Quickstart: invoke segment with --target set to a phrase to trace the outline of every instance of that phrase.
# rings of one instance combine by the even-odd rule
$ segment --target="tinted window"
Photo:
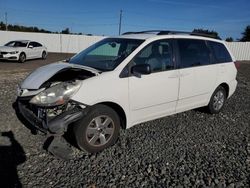
[[[5,46],[14,47],[26,47],[27,46],[27,42],[21,41],[12,41],[6,44],[5,45]]]
[[[179,52],[180,56],[180,67],[184,68],[187,67],[197,66],[206,65],[210,64],[210,52],[206,45],[205,41],[203,40],[185,39],[178,39]]]
[[[43,45],[37,42],[35,42],[37,47],[41,47]]]
[[[35,43],[34,42],[30,42],[29,45],[30,46],[36,47]]]
[[[151,67],[151,71],[154,72],[164,71],[167,70],[175,68],[172,60],[172,48],[171,41],[169,40],[162,40],[160,41],[155,41],[148,45],[143,49],[133,58],[132,63],[133,65],[142,64],[149,64]]]
[[[208,43],[212,50],[215,58],[215,63],[231,62],[232,62],[232,59],[229,53],[224,45],[220,43],[216,42],[208,41]]]

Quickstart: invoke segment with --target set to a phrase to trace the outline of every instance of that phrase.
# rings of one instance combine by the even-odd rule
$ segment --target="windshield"
[[[10,41],[12,42],[7,42],[9,43],[5,44],[5,46],[12,47],[26,47],[27,46],[27,42],[21,41]]]
[[[107,38],[98,42],[86,49],[72,57],[69,61],[69,63],[82,65],[94,68],[101,71],[108,71],[113,70],[130,54],[143,42],[143,40],[131,39],[111,38]]]

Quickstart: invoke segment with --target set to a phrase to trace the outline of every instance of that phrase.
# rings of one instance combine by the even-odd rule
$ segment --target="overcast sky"
[[[235,39],[240,38],[245,27],[250,24],[250,0],[220,0],[216,1],[208,0],[204,1],[196,0],[111,0],[70,0],[44,0],[40,1],[30,0],[0,0],[0,21],[4,21],[5,12],[7,12],[9,24],[17,24],[29,26],[36,26],[53,31],[60,31],[68,26],[72,32],[76,32],[89,33],[101,35],[118,35],[119,11],[123,9],[122,26],[122,32],[129,31],[149,30],[151,29],[180,30],[191,31],[195,28],[200,28],[218,31],[222,38],[231,37]]]

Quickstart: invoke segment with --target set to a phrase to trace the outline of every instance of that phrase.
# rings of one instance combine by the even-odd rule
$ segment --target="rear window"
[[[177,42],[178,42],[180,57],[180,66],[181,68],[185,68],[189,67],[206,65],[210,64],[210,51],[207,46],[204,40],[188,39],[178,39]]]
[[[228,62],[232,62],[232,59],[228,51],[225,46],[221,43],[210,41],[208,41],[208,44],[212,50],[214,55],[215,61],[215,63],[221,63]]]

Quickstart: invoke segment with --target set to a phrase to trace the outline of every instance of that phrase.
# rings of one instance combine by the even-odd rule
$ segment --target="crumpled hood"
[[[26,47],[12,47],[4,46],[0,46],[0,51],[7,52],[18,51],[23,49],[24,48]]]
[[[88,71],[97,75],[99,74],[97,70],[92,68],[80,65],[67,63],[61,62],[56,62],[58,63],[54,63],[47,65],[43,66],[37,69],[27,76],[23,82],[21,83],[20,88],[25,89],[39,89],[39,88],[42,84],[48,80],[53,76],[60,71],[64,69],[74,68],[81,69]]]

